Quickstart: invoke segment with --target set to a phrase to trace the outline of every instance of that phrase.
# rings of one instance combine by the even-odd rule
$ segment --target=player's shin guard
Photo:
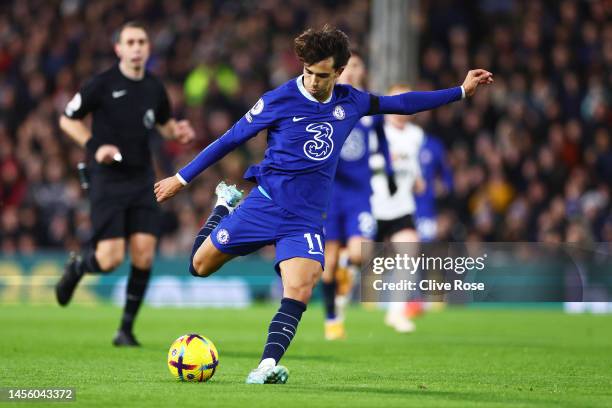
[[[228,207],[223,205],[216,205],[211,214],[199,232],[195,239],[192,249],[191,253],[189,266],[189,270],[192,275],[197,277],[199,276],[195,269],[193,265],[193,259],[196,252],[205,240],[210,234],[217,226],[223,217],[227,216],[230,211]]]
[[[336,294],[336,287],[337,285],[335,279],[331,282],[322,281],[322,293],[325,310],[327,320],[332,320],[336,318],[335,298]]]
[[[261,359],[262,361],[271,357],[277,364],[288,348],[296,332],[298,324],[304,311],[306,310],[306,304],[297,300],[286,298],[282,298],[279,310],[273,318],[269,327],[267,341]]]
[[[120,330],[127,333],[131,333],[133,328],[133,323],[144,298],[148,283],[150,279],[151,269],[141,269],[131,265],[130,275],[127,286],[126,299]]]

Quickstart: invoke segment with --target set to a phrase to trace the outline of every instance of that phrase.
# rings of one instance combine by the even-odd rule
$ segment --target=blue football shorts
[[[325,237],[327,241],[339,241],[344,243],[352,237],[357,236],[373,240],[376,235],[376,221],[371,212],[370,196],[368,192],[354,191],[339,191],[335,185],[325,225]]]
[[[423,242],[431,242],[435,241],[437,234],[437,219],[434,215],[434,217],[416,217],[416,225],[420,240]]]
[[[324,263],[324,244],[323,225],[317,225],[313,221],[289,212],[277,205],[257,187],[252,189],[246,199],[230,214],[222,219],[218,226],[213,230],[210,236],[213,244],[220,251],[224,253],[242,256],[253,252],[268,244],[274,244],[276,253],[275,264],[276,271],[280,274],[279,264],[285,260],[297,257],[313,259],[319,262],[323,269]]]

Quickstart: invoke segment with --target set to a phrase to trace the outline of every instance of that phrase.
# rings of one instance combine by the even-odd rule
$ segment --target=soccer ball
[[[173,376],[177,379],[183,381],[204,382],[210,379],[214,374],[219,363],[219,356],[216,348],[212,342],[208,338],[195,334],[188,334],[180,337],[172,343],[168,353],[168,367]]]

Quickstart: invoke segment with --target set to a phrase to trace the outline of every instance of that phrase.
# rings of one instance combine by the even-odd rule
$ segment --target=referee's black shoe
[[[73,252],[71,252],[68,260],[65,265],[63,276],[56,285],[55,290],[58,303],[62,306],[66,306],[70,301],[77,285],[83,275],[81,271],[81,266],[82,260],[80,256]]]
[[[121,347],[121,346],[136,347],[140,347],[141,345],[136,339],[132,333],[121,330],[119,330],[113,340],[113,345]]]

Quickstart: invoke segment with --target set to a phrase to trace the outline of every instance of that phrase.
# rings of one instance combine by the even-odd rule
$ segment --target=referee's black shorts
[[[409,214],[404,216],[390,220],[377,220],[377,229],[376,242],[382,242],[389,238],[396,233],[402,230],[407,229],[416,229],[412,214]]]
[[[90,186],[91,218],[93,231],[92,240],[94,244],[102,240],[114,238],[127,238],[134,233],[147,233],[158,236],[160,231],[161,212],[153,191],[153,177],[127,177],[122,180],[110,180],[92,175]]]

